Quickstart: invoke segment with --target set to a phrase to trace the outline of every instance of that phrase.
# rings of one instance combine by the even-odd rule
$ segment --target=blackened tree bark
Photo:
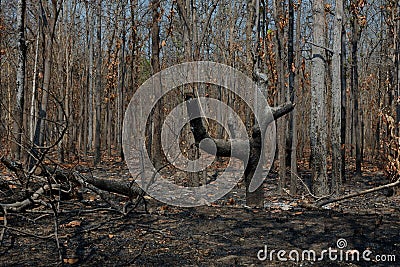
[[[342,182],[341,139],[341,92],[342,94],[341,85],[341,61],[342,29],[343,7],[342,0],[336,0],[335,13],[336,11],[333,32],[333,46],[332,67],[332,106],[331,104],[332,112],[332,129],[331,133],[332,151],[332,189],[335,194],[339,194]]]
[[[258,15],[259,9],[259,1],[253,0],[247,0],[246,35],[246,67],[248,75],[254,76],[254,72],[256,65],[257,57],[255,52],[253,48],[259,45],[254,46],[253,35],[253,30],[256,23]],[[254,174],[255,169],[247,168],[244,175],[244,179],[246,187],[246,201],[248,205],[258,206],[262,206],[264,199],[264,190],[262,186],[258,187],[255,191],[252,192],[248,191],[251,180]],[[256,146],[250,148],[250,152],[251,156],[248,163],[249,165],[256,164],[260,159],[261,153],[261,147],[254,147]],[[246,109],[246,117],[247,121],[251,121],[251,113],[249,109]],[[261,144],[261,135],[257,134],[256,135],[252,134],[254,135],[253,139],[258,141],[260,146]],[[255,41],[259,43],[259,40]]]
[[[219,0],[212,1],[212,4],[209,8],[207,14],[202,14],[198,10],[200,1],[178,0],[176,2],[180,19],[182,24],[183,34],[184,59],[188,62],[195,60],[201,60],[201,50],[205,39],[209,33],[211,20]],[[187,151],[188,158],[191,160],[198,158],[199,154],[199,150],[196,146],[192,146],[191,141],[186,143],[187,145],[182,149]],[[200,185],[200,173],[191,172],[188,174],[189,186],[196,187]],[[189,86],[184,86],[183,92],[197,94],[199,90],[198,84],[193,84]],[[190,130],[186,126],[184,129],[184,135],[188,134]],[[204,16],[204,19],[200,25],[199,18]],[[247,35],[246,40],[247,42]]]
[[[54,44],[56,26],[62,5],[62,0],[58,1],[52,1],[50,8],[50,3],[43,5],[43,1],[39,1],[40,7],[42,13],[43,29],[44,62],[43,86],[43,92],[41,104],[39,111],[38,122],[36,123],[40,126],[36,128],[39,131],[35,135],[35,144],[39,146],[43,146],[45,138],[46,119],[47,115],[48,100],[50,93],[50,87],[51,73],[53,57],[53,42]]]
[[[196,147],[199,147],[201,141],[205,139],[211,139],[215,146],[211,145],[209,146],[205,145],[200,148],[207,152],[219,157],[234,157],[248,163],[244,172],[244,178],[246,186],[246,205],[254,207],[262,207],[263,205],[264,199],[257,194],[250,193],[248,189],[251,181],[256,171],[258,163],[263,152],[262,149],[262,138],[260,127],[256,126],[253,127],[251,137],[249,141],[250,145],[250,154],[248,155],[245,153],[247,145],[246,141],[235,139],[226,141],[221,139],[217,139],[211,138],[203,124],[201,116],[199,104],[196,98],[194,98],[193,94],[186,94],[187,108],[190,121],[191,129],[195,139],[195,143]],[[272,109],[273,118],[275,120],[290,112],[294,109],[294,104],[288,102],[280,106]],[[272,121],[265,121],[266,125],[262,125],[261,129],[264,129]],[[234,150],[230,149],[235,146]],[[216,147],[216,151],[215,153],[214,147]],[[232,154],[233,150],[236,154]]]
[[[396,124],[396,134],[399,139],[397,143],[397,144],[399,148],[396,152],[398,160],[400,157],[400,123],[400,6],[398,3],[397,8],[397,13],[396,15],[397,17],[395,29],[396,33],[396,37],[394,42],[395,50],[395,63],[396,86],[394,96],[395,94],[395,102]],[[400,195],[400,188],[396,186],[395,191],[394,191],[396,195]]]
[[[20,160],[21,154],[21,147],[23,131],[23,123],[24,103],[25,79],[26,57],[25,29],[26,0],[19,0],[17,4],[17,19],[18,41],[18,55],[17,78],[16,83],[17,87],[16,100],[14,114],[15,118],[14,123],[14,129],[15,138],[13,146],[13,154],[15,160]]]
[[[120,58],[119,67],[119,73],[118,96],[117,119],[117,147],[119,155],[123,161],[124,158],[122,143],[122,134],[123,120],[125,105],[125,93],[126,67],[125,57],[126,53],[126,37],[127,33],[126,28],[126,16],[127,0],[124,0],[121,7],[122,11],[122,30],[121,35],[122,41]],[[109,145],[111,148],[111,143]]]
[[[355,135],[356,157],[356,175],[362,176],[361,168],[362,160],[362,120],[361,122],[362,114],[362,110],[359,106],[360,96],[358,76],[358,44],[360,37],[361,32],[360,30],[360,26],[358,22],[358,17],[359,11],[356,3],[354,3],[352,11],[351,25],[352,29],[352,36],[351,45],[352,49],[351,74],[352,90],[354,97],[354,107],[353,105],[354,113],[354,125]]]
[[[395,107],[396,111],[396,115],[397,133],[398,135],[400,132],[400,6],[398,3],[397,9],[396,32],[397,32],[396,36],[395,45],[395,55],[396,65],[395,63],[396,69],[396,81],[397,79],[395,97],[396,101],[396,105]],[[400,142],[399,145],[400,147]]]
[[[157,170],[161,169],[163,165],[164,154],[161,143],[161,131],[163,123],[163,102],[161,98],[157,104],[154,110],[154,114],[152,117],[153,122],[152,127],[152,142],[151,153],[152,159],[154,166]],[[157,73],[161,70],[160,65],[160,28],[159,23],[161,14],[159,10],[160,6],[160,0],[153,0],[151,3],[152,18],[151,39],[151,63],[153,71],[153,75]]]
[[[294,50],[294,29],[295,25],[294,20],[294,4],[293,0],[289,0],[288,7],[289,11],[288,42],[288,62],[289,82],[288,81],[289,88],[289,94],[290,102],[294,103],[296,94],[294,85],[295,81],[295,73]],[[288,134],[289,143],[288,147],[290,152],[290,167],[291,173],[290,186],[290,190],[291,194],[296,194],[297,172],[297,156],[296,152],[297,144],[296,118],[296,112],[295,110],[289,114],[289,136]]]
[[[32,168],[36,163],[40,155],[38,148],[40,148],[44,145],[46,128],[48,101],[50,95],[50,89],[51,73],[53,62],[53,45],[56,34],[56,26],[62,6],[63,0],[47,2],[40,0],[39,3],[39,7],[41,14],[43,50],[43,62],[44,66],[42,92],[43,90],[41,101],[38,108],[38,113],[36,121],[32,119],[31,123],[36,125],[33,137],[33,145],[29,162],[29,168]]]
[[[278,101],[285,102],[287,99],[287,90],[285,90],[286,72],[285,64],[284,59],[284,35],[285,19],[283,3],[282,1],[275,0],[273,1],[274,9],[275,23],[277,24],[276,37],[277,44],[276,47],[276,62],[278,74]],[[284,191],[282,190],[286,185],[286,159],[287,151],[286,140],[287,122],[286,118],[282,118],[277,124],[278,151],[279,171],[279,176],[278,191],[280,194]]]
[[[87,85],[87,100],[86,98],[87,106],[87,143],[84,149],[85,155],[87,154],[87,150],[91,151],[93,147],[93,132],[94,126],[93,122],[94,118],[93,99],[94,86],[94,23],[93,12],[90,8],[88,3],[86,7],[86,12],[87,20],[86,20],[88,47],[88,62]]]
[[[314,194],[318,196],[326,195],[329,192],[328,187],[326,153],[327,130],[326,107],[325,78],[325,48],[325,29],[324,6],[324,1],[313,1],[313,39],[314,43],[312,47],[312,58],[311,81],[311,122],[310,135],[313,188]]]
[[[96,63],[96,75],[95,98],[95,121],[94,144],[95,152],[94,155],[94,164],[97,165],[101,160],[101,102],[102,80],[102,69],[101,71],[102,63],[102,32],[101,34],[102,28],[101,24],[102,22],[102,0],[98,0],[97,7],[97,29],[96,36],[97,40],[96,41],[97,48],[96,49],[97,56],[96,57],[97,62]]]
[[[341,55],[340,59],[341,73],[341,158],[342,162],[341,167],[341,172],[342,180],[345,181],[345,169],[346,163],[345,165],[346,153],[346,139],[347,109],[347,75],[346,44],[346,30],[343,23],[344,19],[344,12],[343,12],[345,4],[342,0],[342,14],[341,43]]]
[[[253,29],[255,25],[255,17],[256,9],[260,8],[255,3],[259,1],[253,0],[247,0],[246,10],[247,8],[246,17],[246,28],[245,32],[246,36],[245,42],[246,46],[246,60],[247,62],[246,67],[247,73],[248,75],[252,75],[254,69],[255,59],[253,55]]]

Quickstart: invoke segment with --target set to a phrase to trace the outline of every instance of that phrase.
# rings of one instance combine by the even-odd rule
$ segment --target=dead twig
[[[320,196],[320,197],[317,196],[312,193],[310,189],[307,185],[303,180],[302,178],[301,178],[295,173],[291,171],[291,172],[303,185],[308,193],[308,195],[309,195],[315,199],[317,201],[321,201],[319,200],[325,199],[331,196],[331,195]],[[290,195],[289,193],[285,191],[287,193]]]
[[[7,230],[13,231],[18,233],[21,234],[37,238],[45,240],[45,239],[49,239],[53,237],[54,237],[54,233],[46,236],[41,236],[34,234],[21,230],[11,227],[2,225],[1,228],[5,228]]]
[[[0,244],[4,243],[3,242],[4,237],[7,225],[7,209],[3,208],[4,213],[3,218],[3,228],[0,235]]]
[[[317,206],[321,207],[328,204],[344,200],[367,194],[385,189],[394,187],[400,185],[400,176],[396,181],[391,183],[368,189],[358,192],[352,193],[347,195],[341,196],[318,203],[317,202]]]
[[[60,263],[64,262],[63,261],[63,259],[62,250],[60,244],[58,232],[59,228],[58,218],[58,214],[56,206],[52,202],[52,206],[54,214],[53,213],[54,217],[54,235],[57,247],[58,254]]]
[[[127,265],[130,265],[134,263],[142,254],[147,244],[147,242],[145,242],[142,246],[138,253],[137,253]]]

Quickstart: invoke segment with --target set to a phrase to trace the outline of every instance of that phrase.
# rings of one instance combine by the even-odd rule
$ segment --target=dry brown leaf
[[[78,262],[80,260],[77,258],[65,258],[67,259],[63,259],[63,262],[67,264],[74,264]]]
[[[161,206],[160,209],[161,211],[168,210],[168,206],[164,205],[165,206]]]
[[[232,198],[230,198],[227,202],[228,205],[234,205],[235,204],[235,200]]]
[[[60,226],[61,228],[66,227],[66,228],[71,227],[71,228],[73,227],[77,227],[81,225],[81,221],[74,220],[76,221],[72,221],[66,224],[63,224]]]

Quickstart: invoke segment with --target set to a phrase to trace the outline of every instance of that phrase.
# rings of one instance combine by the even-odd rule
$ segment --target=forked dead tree
[[[248,206],[259,207],[263,207],[264,196],[262,186],[258,187],[255,191],[251,192],[249,190],[250,183],[255,173],[259,161],[262,154],[262,138],[261,129],[266,129],[267,125],[273,121],[263,120],[261,127],[256,123],[252,130],[251,136],[249,140],[250,148],[249,156],[245,153],[241,153],[246,150],[248,142],[238,139],[229,140],[217,139],[211,137],[204,126],[202,120],[198,100],[191,94],[186,94],[187,106],[191,127],[195,140],[195,144],[198,148],[202,140],[207,139],[211,139],[216,148],[215,156],[222,157],[234,157],[247,163],[244,173],[244,179],[246,187],[246,203]],[[277,107],[271,108],[273,120],[280,118],[294,109],[295,104],[288,102]],[[200,148],[211,154],[214,154],[215,149],[211,146],[204,145]],[[232,147],[237,148],[233,151]]]

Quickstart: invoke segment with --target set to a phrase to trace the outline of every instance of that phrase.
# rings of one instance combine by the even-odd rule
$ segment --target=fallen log
[[[99,190],[118,194],[132,198],[144,195],[144,191],[133,181],[119,181],[107,179],[102,179],[95,176],[83,175],[77,171],[69,170],[64,170],[59,167],[55,168],[47,166],[41,166],[41,170],[38,176],[45,177],[53,177],[59,184],[52,184],[52,189],[60,189],[63,183],[71,183],[75,185],[79,185],[83,187],[88,188],[96,192]],[[9,204],[0,204],[4,208],[11,211],[19,211],[28,207],[37,202],[38,198],[51,188],[46,184],[37,190],[29,197],[24,200]],[[20,164],[4,157],[0,157],[0,162],[10,170],[14,172],[20,180],[29,176]]]
[[[61,186],[58,184],[52,184],[50,185],[45,185],[41,187],[30,196],[30,197],[23,200],[8,204],[2,203],[0,203],[0,205],[3,209],[4,210],[15,212],[19,212],[27,208],[36,203],[45,204],[43,205],[47,206],[49,205],[39,199],[46,191],[53,190],[62,190]]]

